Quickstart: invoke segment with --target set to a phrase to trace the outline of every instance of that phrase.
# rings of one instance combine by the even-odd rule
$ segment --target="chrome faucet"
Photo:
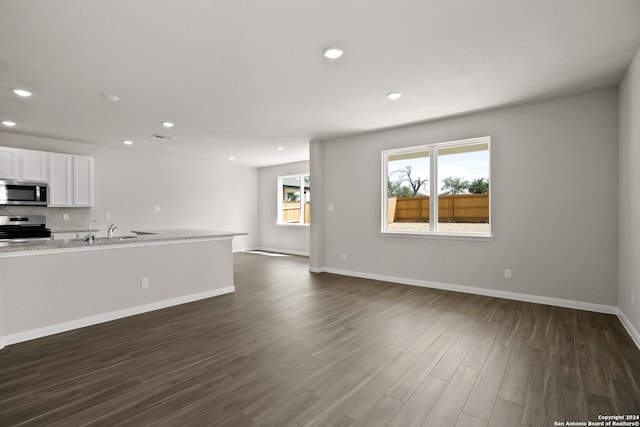
[[[108,238],[111,239],[114,237],[114,234],[118,227],[113,224],[111,224],[108,229]]]
[[[86,240],[90,243],[92,243],[95,241],[95,237],[92,230],[92,226],[94,223],[99,226],[100,226],[100,223],[96,220],[91,220],[90,224],[89,225],[89,234]]]

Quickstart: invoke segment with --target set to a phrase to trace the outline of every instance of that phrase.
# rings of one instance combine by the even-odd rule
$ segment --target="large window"
[[[278,224],[286,224],[290,225],[299,224],[306,225],[310,224],[310,174],[298,174],[278,177]]]
[[[466,236],[491,236],[490,195],[490,137],[473,139],[383,151],[383,188],[382,231],[387,233]]]

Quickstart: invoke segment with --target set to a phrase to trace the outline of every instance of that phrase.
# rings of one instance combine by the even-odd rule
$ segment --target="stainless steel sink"
[[[137,238],[139,236],[132,235],[128,235],[130,236],[116,236],[112,238],[103,237],[101,238],[96,239],[95,242],[115,242],[124,240],[128,240]]]

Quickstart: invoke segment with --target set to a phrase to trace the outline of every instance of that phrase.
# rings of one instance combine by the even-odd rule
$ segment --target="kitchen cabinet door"
[[[6,147],[0,147],[0,179],[19,180],[19,160],[20,150],[12,148]]]
[[[47,182],[47,160],[45,152],[28,150],[21,150],[21,158],[22,168],[21,179],[22,181],[41,182]]]
[[[64,154],[48,153],[49,175],[49,206],[56,207],[67,207],[72,205],[72,156]]]
[[[73,156],[73,202],[74,206],[83,207],[90,207],[94,205],[93,194],[93,158],[84,156]]]

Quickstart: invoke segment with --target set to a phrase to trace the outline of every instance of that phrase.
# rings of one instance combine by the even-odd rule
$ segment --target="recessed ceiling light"
[[[397,92],[392,92],[387,94],[387,98],[391,100],[395,100],[399,99],[402,95],[401,93]]]
[[[336,59],[340,58],[343,54],[344,53],[343,49],[336,47],[328,47],[323,51],[323,55],[327,58],[330,59]]]
[[[2,124],[3,125],[7,127],[12,127],[16,126],[16,123],[12,121],[6,120],[1,122]]]
[[[237,159],[233,156],[228,157],[229,160],[233,160]]]
[[[282,151],[286,148],[284,147],[280,146],[275,148],[279,151]]]
[[[125,140],[122,142],[126,145],[132,145],[133,143],[133,141],[129,140]]]
[[[12,92],[16,95],[22,97],[29,97],[33,95],[33,93],[27,90],[23,89],[13,89]]]
[[[171,128],[175,126],[176,125],[172,122],[166,121],[162,123],[163,126],[167,128]]]
[[[110,94],[99,94],[101,95],[99,96],[108,101],[114,102],[119,101],[120,98],[116,95]]]

